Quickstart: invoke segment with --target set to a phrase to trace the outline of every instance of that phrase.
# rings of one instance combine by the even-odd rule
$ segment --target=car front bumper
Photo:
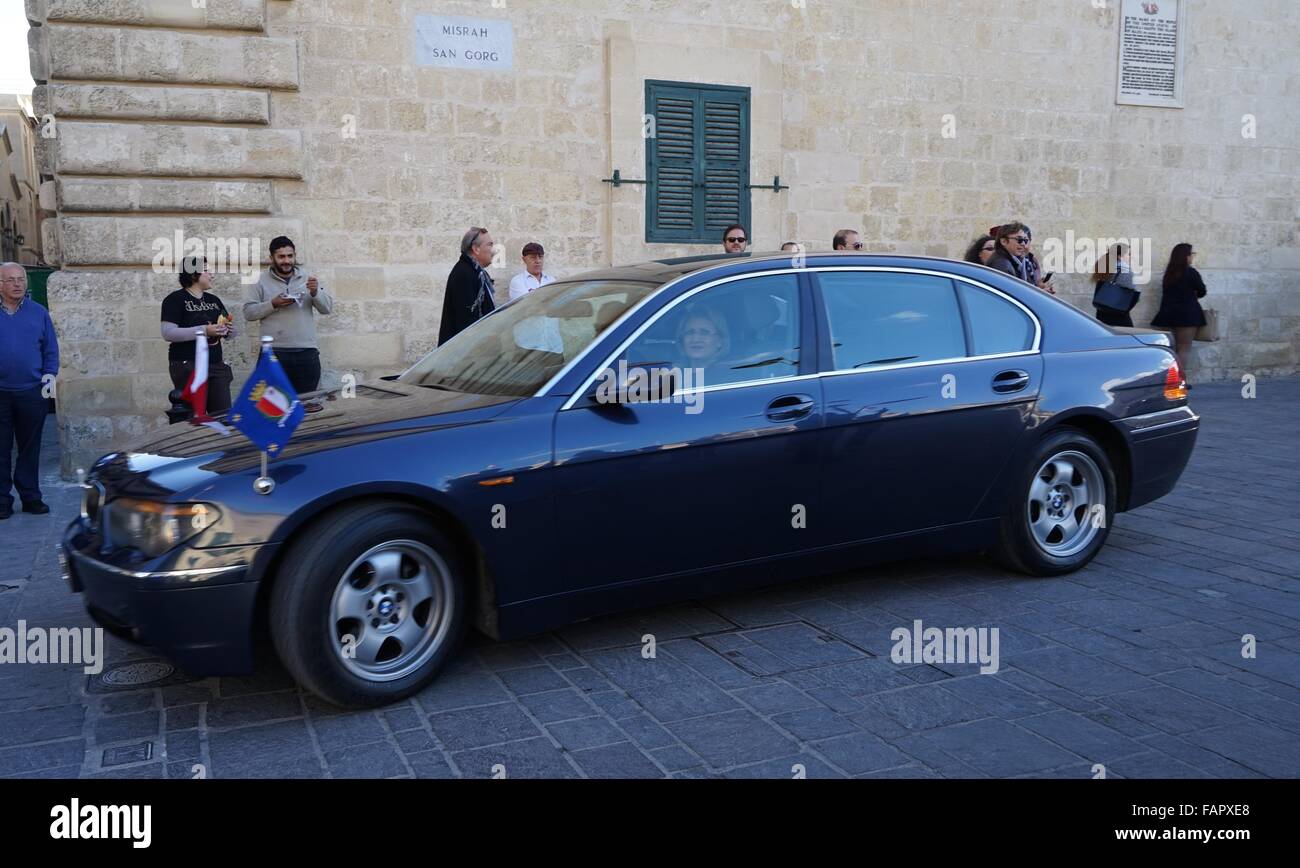
[[[96,540],[78,520],[66,530],[60,549],[60,560],[65,577],[74,593],[82,593],[88,614],[109,633],[156,650],[190,674],[200,676],[249,674],[252,670],[252,630],[258,583],[248,580],[252,558],[258,547],[198,550],[184,549],[143,564],[127,564],[119,557],[98,553]]]

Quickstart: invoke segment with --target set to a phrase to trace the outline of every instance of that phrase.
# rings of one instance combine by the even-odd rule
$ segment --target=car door
[[[809,282],[788,271],[710,284],[675,301],[637,331],[600,369],[602,379],[620,369],[672,362],[686,387],[670,399],[616,404],[581,396],[557,414],[555,436],[556,521],[569,553],[565,584],[576,590],[777,555],[809,546],[800,513],[813,508],[818,497],[819,433],[823,422],[822,397],[815,367]]]
[[[1002,294],[940,273],[876,269],[819,271],[816,275],[818,312],[825,320],[823,379],[826,408],[824,482],[824,505],[830,541],[844,544],[963,522],[970,518],[1025,431],[1042,380],[1042,361],[1037,349],[1039,326],[1027,309]]]

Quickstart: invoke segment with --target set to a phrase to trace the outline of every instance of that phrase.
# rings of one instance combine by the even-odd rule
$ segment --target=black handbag
[[[1139,292],[1132,288],[1124,286],[1112,280],[1108,280],[1099,284],[1095,290],[1092,303],[1095,308],[1109,310],[1121,313],[1127,313],[1135,307],[1140,296]]]

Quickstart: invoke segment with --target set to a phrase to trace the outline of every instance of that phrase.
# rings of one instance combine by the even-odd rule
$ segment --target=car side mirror
[[[655,361],[632,363],[620,360],[618,364],[604,369],[596,379],[593,387],[587,396],[590,403],[596,406],[621,405],[667,401],[676,394],[679,385],[678,378],[680,371],[669,362]]]

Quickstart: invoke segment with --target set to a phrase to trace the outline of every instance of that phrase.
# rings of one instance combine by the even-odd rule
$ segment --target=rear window
[[[1028,315],[1014,304],[990,292],[971,285],[958,282],[970,323],[973,345],[973,355],[980,356],[1020,352],[1032,349],[1035,331],[1034,324]]]
[[[964,328],[953,282],[946,278],[917,274],[845,271],[818,273],[818,279],[827,311],[832,341],[834,370],[851,370],[964,357],[966,353]]]

